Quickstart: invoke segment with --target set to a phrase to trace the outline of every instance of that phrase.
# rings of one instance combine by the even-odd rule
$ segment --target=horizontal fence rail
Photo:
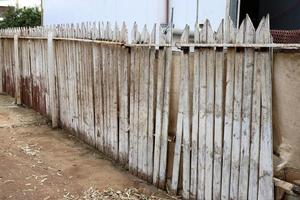
[[[166,189],[175,194],[180,193],[184,199],[273,199],[272,134],[272,49],[277,47],[290,48],[299,48],[294,45],[281,45],[273,44],[270,34],[269,17],[264,17],[256,30],[248,15],[239,28],[235,28],[230,20],[222,21],[218,30],[214,33],[208,19],[201,30],[197,24],[194,29],[194,37],[190,37],[190,27],[186,26],[179,41],[172,41],[172,34],[170,30],[155,26],[150,30],[145,25],[141,32],[135,23],[131,32],[130,41],[125,23],[120,27],[116,24],[112,27],[111,23],[88,23],[31,28],[17,28],[0,30],[0,90],[14,96],[18,105],[22,104],[32,108],[51,119],[53,128],[61,127],[69,130],[81,139],[122,164],[132,173],[162,189]],[[171,51],[176,46],[180,51]]]

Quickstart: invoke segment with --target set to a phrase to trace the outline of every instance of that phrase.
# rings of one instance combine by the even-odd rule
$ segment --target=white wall
[[[199,23],[203,23],[206,19],[209,19],[213,28],[216,30],[218,27],[221,21],[225,16],[226,0],[199,0]],[[174,14],[174,23],[176,27],[182,29],[187,24],[188,24],[193,27],[196,21],[197,4],[197,0],[173,0]]]
[[[44,25],[54,24],[71,23],[90,21],[109,21],[114,22],[116,21],[120,23],[124,21],[129,25],[133,24],[134,20],[138,23],[140,27],[146,24],[151,27],[155,23],[167,23],[167,0],[44,0]],[[172,0],[174,9],[174,23],[176,28],[182,29],[187,24],[194,26],[196,19],[196,0]],[[225,6],[226,0],[199,0],[200,5],[199,14],[199,22],[202,23],[207,17],[211,21],[214,29],[216,30],[221,20],[225,15]]]
[[[145,24],[152,27],[154,23],[165,23],[167,18],[166,15],[166,11],[167,7],[166,0],[83,0],[44,0],[44,25],[54,24],[71,23],[90,21],[108,21],[121,23],[124,21],[129,25],[133,24],[136,21],[139,25],[140,28]]]

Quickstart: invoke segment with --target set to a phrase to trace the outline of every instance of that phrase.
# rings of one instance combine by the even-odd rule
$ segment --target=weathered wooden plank
[[[53,34],[51,31],[48,35],[48,70],[49,86],[50,94],[51,114],[52,126],[53,128],[57,128],[58,126],[58,115],[59,117],[58,103],[57,101],[58,99],[56,87],[56,69],[54,63],[54,53],[53,38]]]
[[[242,98],[243,99],[242,106],[242,114],[241,145],[240,165],[239,184],[239,199],[247,199],[248,195],[249,166],[250,160],[250,139],[252,107],[252,86],[253,78],[254,56],[254,50],[250,48],[246,48],[244,55],[243,77],[243,81]],[[253,25],[249,16],[247,14],[245,21],[245,28],[244,43],[254,43],[255,37],[255,29]]]
[[[96,148],[102,151],[103,141],[103,125],[102,104],[102,77],[101,75],[102,71],[100,63],[101,63],[101,50],[100,45],[94,44],[93,45],[93,64],[94,80],[93,78],[94,84],[93,82],[94,88],[94,102],[95,122],[95,126],[96,144]]]
[[[196,199],[197,193],[197,185],[198,163],[198,144],[199,122],[199,106],[200,100],[199,102],[200,88],[200,62],[199,58],[200,56],[199,49],[195,49],[194,57],[193,76],[193,94],[192,115],[192,126],[191,147],[191,175],[190,194],[190,198],[192,199]],[[194,42],[199,44],[200,40],[199,24],[197,22],[195,25]]]
[[[189,49],[186,49],[182,52],[181,57],[181,63],[183,79],[183,113],[183,159],[182,157],[183,165],[183,172],[182,170],[183,176],[183,188],[182,197],[185,199],[189,199],[190,193],[190,159],[191,159],[190,152],[190,108],[189,87],[190,80],[189,59]],[[190,27],[186,26],[181,41],[184,42],[188,42],[189,38],[189,28]]]
[[[235,75],[234,80],[235,78],[234,95],[234,106],[233,125],[232,148],[231,169],[230,194],[230,198],[233,199],[238,199],[238,188],[240,157],[240,149],[241,127],[241,122],[242,100],[242,90],[243,84],[242,86],[243,72],[243,52],[237,52],[235,58]],[[244,32],[245,28],[245,22],[243,21],[237,33],[236,38],[236,42],[239,43],[243,43]]]
[[[159,182],[159,178],[161,159],[161,149],[162,141],[161,143],[162,131],[163,107],[164,97],[164,84],[165,64],[166,49],[162,48],[160,50],[159,48],[158,63],[157,84],[157,89],[156,110],[156,115],[155,120],[156,118],[155,127],[155,136],[154,157],[153,178],[153,184],[157,186],[158,186]],[[162,32],[162,28],[160,27],[160,39],[159,41],[161,45],[165,42],[165,38]]]
[[[215,90],[215,53],[213,49],[208,49],[207,52],[207,103],[206,101],[207,106],[206,115],[207,115],[206,120],[206,137],[205,154],[206,152],[205,159],[205,199],[212,199],[213,191],[213,164],[214,142],[214,112]],[[214,41],[214,36],[213,31],[210,25],[209,21],[207,21],[206,24],[207,28],[206,30],[207,38],[207,42],[209,43],[213,43]]]
[[[17,105],[20,105],[21,103],[21,84],[20,86],[21,78],[19,60],[19,48],[18,39],[18,35],[14,35],[14,57],[15,77],[15,100]]]
[[[156,52],[155,48],[152,47],[150,50],[149,61],[149,97],[148,102],[149,100],[148,109],[148,137],[147,142],[148,142],[147,146],[148,156],[147,154],[148,164],[148,169],[147,173],[148,177],[148,182],[152,182],[153,166],[153,156],[154,136],[154,127],[155,111],[155,107],[156,87],[156,81],[157,73],[156,75],[157,70],[156,61]],[[156,25],[154,25],[154,26],[151,33],[150,41],[151,45],[156,43]]]
[[[161,141],[161,152],[160,161],[159,186],[161,189],[165,189],[166,179],[167,161],[168,139],[169,116],[169,112],[170,92],[171,83],[172,65],[172,47],[165,47],[166,49],[165,66],[163,97],[162,119]],[[166,39],[165,41],[170,44],[172,35],[171,29],[167,31],[166,35]]]
[[[199,102],[200,100],[199,107],[199,127],[198,150],[198,180],[197,199],[205,199],[205,170],[206,140],[206,112],[207,106],[206,108],[207,96],[207,68],[206,64],[207,60],[206,50],[203,48],[199,48],[199,56],[200,62],[199,60],[200,70],[200,91]],[[207,39],[207,33],[206,35],[207,25],[206,23],[203,28],[200,32],[200,43],[206,43]]]
[[[146,180],[147,180],[148,163],[148,140],[147,142],[148,136],[148,125],[149,121],[148,117],[149,109],[149,81],[150,75],[149,77],[150,70],[149,72],[150,66],[149,54],[150,52],[149,47],[143,47],[141,57],[142,55],[141,68],[142,71],[141,76],[143,80],[144,81],[140,81],[141,85],[139,86],[142,88],[140,97],[141,109],[140,107],[141,113],[140,117],[141,127],[140,131],[141,137],[141,143],[143,144],[142,149],[143,154],[142,156],[143,158],[142,175],[141,177]],[[147,26],[145,25],[143,30],[142,37],[142,43],[147,44],[149,44],[150,40],[150,35],[148,31]]]
[[[249,186],[248,199],[258,199],[258,180],[259,158],[260,131],[261,107],[261,68],[263,65],[263,57],[261,52],[255,52],[254,70],[253,87],[253,92],[252,90],[253,98],[252,111],[251,134],[250,152],[249,175]],[[265,23],[265,19],[263,18],[258,27],[256,33],[256,43],[263,43],[264,38],[261,30]]]
[[[130,105],[129,104],[130,112],[130,116],[129,120],[130,122],[129,127],[130,125],[129,146],[129,170],[133,173],[135,169],[134,164],[135,157],[134,156],[134,143],[135,139],[134,134],[135,133],[134,128],[135,128],[134,123],[135,114],[134,111],[134,99],[135,93],[134,95],[135,73],[135,69],[134,65],[135,59],[135,52],[134,48],[131,48],[130,57],[130,95],[129,99]],[[136,35],[136,28],[135,30],[136,25],[134,25],[134,27],[132,31],[132,41],[135,39]]]
[[[190,142],[189,105],[189,67],[188,56],[189,50],[185,49],[185,50],[181,52],[180,75],[180,82],[179,101],[179,105],[177,119],[176,139],[175,146],[173,162],[173,169],[171,189],[174,194],[178,193],[177,192],[178,186],[179,172],[181,156],[181,152],[183,149],[183,169],[182,173],[183,181],[183,189],[182,196],[185,200],[189,198],[190,174]],[[181,42],[187,43],[189,36],[189,28],[190,27],[186,26],[183,33],[181,37]],[[183,148],[180,147],[183,145]]]
[[[272,176],[273,178],[273,147],[272,138],[273,134],[272,127],[272,64],[271,60],[272,58],[271,53],[271,49],[270,52],[263,52],[264,60],[264,64],[262,65],[261,80],[261,95],[262,93],[261,102],[261,131],[260,154],[259,175],[259,179],[258,198],[259,200],[266,199],[274,199],[274,190]],[[262,32],[264,36],[264,43],[271,43],[269,15],[268,17],[267,15],[264,28]]]
[[[217,200],[221,199],[221,191],[222,169],[222,155],[223,139],[223,135],[224,127],[223,129],[224,111],[224,63],[224,49],[217,49],[215,59],[216,66],[215,77],[215,103],[214,124],[215,122],[214,129],[214,144],[213,179],[213,199]],[[224,43],[224,21],[222,20],[215,37],[216,43]]]
[[[118,161],[118,145],[119,147],[118,140],[119,136],[118,131],[118,100],[117,98],[118,94],[118,90],[117,86],[118,82],[118,60],[120,55],[119,54],[119,47],[114,46],[113,48],[112,46],[112,54],[111,58],[112,66],[111,71],[112,87],[111,86],[112,98],[111,117],[111,127],[113,154],[113,158]],[[119,30],[117,26],[115,29],[115,38],[118,38],[118,34]]]
[[[138,49],[136,48],[132,48],[131,55],[131,87],[130,96],[131,94],[130,100],[131,108],[130,113],[131,111],[130,122],[130,153],[129,160],[130,168],[129,168],[133,174],[137,174],[138,160],[138,122],[139,116],[138,109],[139,81],[139,64]],[[137,29],[137,24],[135,24],[132,31],[132,35],[133,43],[137,42],[139,37],[139,33]]]
[[[229,196],[230,182],[230,175],[232,147],[232,137],[233,115],[233,104],[234,94],[235,60],[235,49],[230,48],[232,49],[228,49],[226,57],[227,57],[226,70],[226,85],[225,104],[225,108],[224,113],[225,111],[224,122],[224,128],[223,151],[222,175],[222,181],[221,200],[228,200],[230,195]],[[227,38],[227,43],[235,43],[236,30],[233,25],[232,19],[228,19],[227,32],[226,30]]]
[[[261,68],[263,64],[263,57],[261,52],[255,52],[254,68],[253,87],[253,92],[252,90],[253,98],[252,108],[251,137],[250,158],[249,181],[249,188],[248,199],[257,199],[258,195],[258,182],[259,150],[260,136],[261,102]],[[257,29],[256,34],[256,43],[263,43],[264,39],[261,30],[265,22],[265,18],[263,18],[260,23]]]
[[[128,62],[128,49],[126,48],[122,48],[120,54],[120,64],[119,69],[120,73],[119,80],[119,84],[120,106],[120,117],[119,138],[120,141],[119,146],[119,156],[120,162],[124,165],[126,165],[128,161],[128,149],[129,127],[128,120],[129,106],[128,97],[129,93],[128,82],[128,69],[129,71]],[[127,29],[125,23],[123,23],[121,32],[121,36],[123,41],[127,41]]]

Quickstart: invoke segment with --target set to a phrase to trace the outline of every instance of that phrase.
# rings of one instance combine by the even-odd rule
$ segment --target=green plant
[[[40,26],[41,24],[41,11],[37,8],[23,8],[17,9],[13,7],[11,7],[4,13],[3,18],[3,19],[4,20],[0,21],[0,28],[19,27],[29,27]]]

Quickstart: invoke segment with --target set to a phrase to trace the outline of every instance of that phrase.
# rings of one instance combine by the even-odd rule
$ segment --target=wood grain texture
[[[231,177],[230,186],[230,199],[238,199],[239,173],[240,165],[239,167],[240,161],[240,149],[241,127],[242,104],[242,90],[243,84],[242,86],[243,74],[243,52],[237,52],[235,58],[235,75],[234,80],[235,78],[234,89],[234,100],[233,107],[234,105],[233,122],[232,148],[231,167],[231,173],[230,179]],[[245,28],[245,22],[243,21],[237,33],[236,38],[236,43],[243,43],[244,32]]]
[[[226,56],[227,57],[226,66],[226,84],[225,91],[226,89],[225,99],[224,122],[224,128],[223,151],[222,176],[221,199],[225,200],[229,199],[230,193],[229,194],[230,188],[231,164],[232,146],[232,141],[233,119],[233,112],[234,90],[235,64],[235,49],[228,49]],[[228,19],[229,25],[226,27],[230,28],[226,30],[227,40],[228,43],[235,43],[235,35],[236,37],[235,29],[231,20],[232,19]]]
[[[254,57],[254,50],[250,48],[250,49],[246,48],[244,55],[243,78],[242,101],[242,119],[241,136],[241,146],[240,153],[241,151],[240,163],[239,186],[239,199],[247,199],[248,195],[248,185],[249,173],[250,151],[250,138],[252,110],[252,91],[253,79]],[[255,29],[248,14],[245,20],[245,28],[244,43],[254,43],[255,37]]]

